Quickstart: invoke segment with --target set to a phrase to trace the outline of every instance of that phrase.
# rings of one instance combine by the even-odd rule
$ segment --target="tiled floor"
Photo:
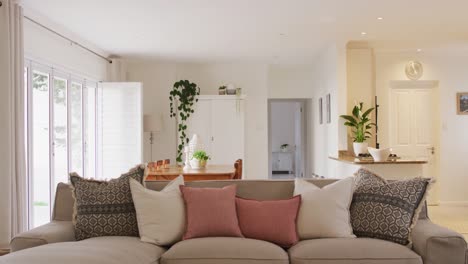
[[[430,219],[435,223],[439,224],[439,225],[447,227],[460,233],[464,235],[465,238],[468,242],[468,206],[429,206],[428,209]]]

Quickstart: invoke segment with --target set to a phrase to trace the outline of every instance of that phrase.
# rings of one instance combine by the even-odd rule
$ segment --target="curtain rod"
[[[96,52],[77,42],[61,34],[54,30],[49,28],[42,24],[26,16],[24,16],[24,18],[41,27],[54,34],[55,34],[64,39],[71,42],[74,45],[76,45],[85,50],[95,55],[96,56],[105,60],[109,63],[112,63],[112,60],[104,56],[103,56]],[[0,2],[0,7],[1,5],[1,0]]]

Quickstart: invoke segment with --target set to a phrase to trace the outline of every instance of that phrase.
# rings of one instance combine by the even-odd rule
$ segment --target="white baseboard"
[[[455,206],[468,207],[468,201],[439,201],[439,205],[442,206]]]

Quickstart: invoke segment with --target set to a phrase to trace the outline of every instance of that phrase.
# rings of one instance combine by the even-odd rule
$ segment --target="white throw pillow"
[[[301,179],[296,179],[295,184],[294,195],[301,195],[302,200],[297,222],[298,234],[301,240],[305,239],[322,238],[355,238],[350,221],[350,212],[349,210],[353,195],[354,180],[351,176],[350,178],[346,178],[325,186],[324,188],[320,188],[311,183]]]
[[[168,184],[162,191],[156,191],[148,189],[143,186],[135,180],[130,179],[130,186],[134,204],[135,206],[138,225],[141,241],[163,246],[171,245],[181,240],[185,229],[185,211],[184,202],[180,191],[179,186],[184,184],[183,176],[179,176]]]

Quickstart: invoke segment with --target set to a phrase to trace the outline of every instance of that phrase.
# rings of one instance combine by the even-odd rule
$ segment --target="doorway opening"
[[[268,104],[269,124],[269,172],[271,179],[289,179],[306,177],[307,155],[307,138],[306,111],[308,103],[306,99],[270,99]]]

